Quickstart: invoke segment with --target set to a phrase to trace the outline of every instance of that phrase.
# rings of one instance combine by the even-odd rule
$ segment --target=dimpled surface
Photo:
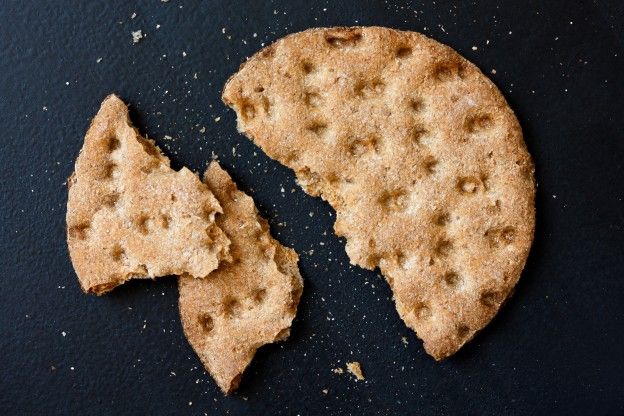
[[[222,99],[238,113],[238,127],[270,156],[294,170],[302,187],[310,194],[326,199],[336,210],[335,232],[346,239],[346,250],[352,262],[370,270],[378,266],[392,288],[399,316],[424,342],[425,350],[438,360],[453,354],[492,319],[519,279],[531,245],[534,228],[534,188],[533,167],[517,119],[494,84],[473,65],[451,49],[418,33],[375,27],[313,29],[285,37],[252,56],[226,84]]]
[[[185,275],[179,278],[179,304],[181,319],[186,337],[208,371],[223,391],[228,394],[237,388],[243,372],[260,346],[288,338],[291,323],[295,315],[303,287],[303,282],[297,265],[298,256],[294,250],[284,247],[271,237],[267,222],[258,215],[253,199],[238,189],[228,173],[219,166],[217,162],[212,162],[205,174],[204,180],[220,201],[225,215],[217,216],[217,223],[231,240],[230,250],[232,261],[221,265],[205,279],[194,279]]]
[[[207,187],[186,167],[177,172],[169,167],[169,161],[152,142],[141,137],[129,122],[127,106],[117,97],[111,94],[103,102],[88,131],[73,174],[68,181],[69,190],[66,219],[67,225],[67,238],[71,260],[83,290],[98,294],[107,292],[131,278],[152,278],[160,276],[186,274],[203,278],[218,266],[220,260],[227,257],[229,240],[215,223],[215,214],[222,212],[219,204]]]

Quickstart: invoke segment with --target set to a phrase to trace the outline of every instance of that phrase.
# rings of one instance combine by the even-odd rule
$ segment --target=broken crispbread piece
[[[297,264],[298,256],[294,250],[284,247],[271,237],[267,223],[257,212],[253,199],[238,189],[228,173],[212,161],[203,178],[223,206],[224,215],[217,217],[217,223],[231,240],[230,253],[232,257],[232,263],[223,264],[206,279],[195,279],[184,276],[179,278],[179,308],[185,335],[202,362],[224,393],[230,393],[238,387],[242,374],[260,346],[287,338],[296,312],[303,285]]]
[[[518,121],[495,85],[479,69],[448,47],[417,33],[374,27],[313,29],[287,36],[255,54],[226,83],[222,99],[238,113],[238,128],[273,158],[294,170],[305,192],[326,199],[336,210],[335,234],[346,237],[346,250],[352,262],[370,270],[379,267],[393,290],[396,307],[402,319],[423,340],[426,351],[438,360],[453,354],[492,319],[517,282],[528,255],[534,232],[534,171]]]
[[[73,173],[68,182],[69,191],[66,216],[69,253],[82,288],[86,292],[103,294],[131,278],[151,278],[168,275],[188,274],[197,277],[204,277],[218,266],[219,261],[227,257],[229,240],[215,223],[215,214],[222,212],[221,207],[206,185],[186,167],[176,172],[169,167],[169,161],[150,140],[141,137],[129,121],[127,107],[116,95],[110,95],[104,100],[87,133]]]

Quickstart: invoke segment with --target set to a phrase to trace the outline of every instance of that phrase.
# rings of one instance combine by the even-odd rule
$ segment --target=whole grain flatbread
[[[82,288],[86,292],[103,294],[131,278],[152,278],[160,276],[186,274],[196,277],[204,277],[217,267],[221,259],[227,259],[229,240],[215,223],[215,215],[222,212],[221,207],[206,185],[186,167],[176,172],[169,167],[169,161],[150,140],[141,137],[129,121],[127,107],[117,96],[111,95],[104,100],[87,133],[73,173],[68,182],[69,191],[66,216],[69,253]]]
[[[273,158],[293,169],[305,191],[328,201],[336,210],[335,234],[346,237],[346,250],[352,262],[368,269],[379,267],[393,290],[396,307],[402,319],[423,339],[426,351],[438,360],[453,354],[492,319],[517,282],[526,260],[534,233],[534,170],[517,120],[498,89],[476,67],[448,47],[417,33],[399,31],[378,27],[314,29],[288,36],[258,52],[226,83],[222,99],[238,113],[238,128]]]
[[[260,346],[287,338],[296,312],[303,285],[297,264],[298,256],[294,250],[284,247],[270,236],[268,224],[257,212],[253,199],[238,189],[228,173],[212,161],[203,178],[223,206],[224,215],[217,217],[217,223],[231,240],[230,252],[232,257],[232,263],[222,265],[205,279],[195,279],[184,276],[179,278],[179,304],[184,333],[202,362],[224,393],[229,393],[237,388],[243,373]]]

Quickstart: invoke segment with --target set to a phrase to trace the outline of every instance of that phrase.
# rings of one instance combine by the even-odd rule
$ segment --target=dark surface
[[[0,311],[0,414],[282,414],[286,415],[353,414],[624,414],[624,85],[623,2],[557,1],[462,3],[456,6],[399,2],[226,1],[162,2],[31,2],[0,1],[1,250]],[[451,359],[438,364],[425,354],[419,340],[398,320],[387,285],[377,274],[348,266],[343,243],[332,234],[333,212],[325,203],[304,194],[294,182],[292,173],[269,158],[236,131],[234,115],[218,99],[224,82],[243,60],[264,45],[286,34],[314,26],[375,24],[420,31],[455,48],[493,78],[517,113],[538,169],[537,230],[532,252],[515,295],[482,333]],[[65,179],[71,172],[85,132],[103,97],[114,90],[131,105],[134,123],[162,146],[176,168],[184,165],[201,172],[213,151],[243,188],[252,194],[278,240],[300,252],[305,291],[290,341],[262,348],[246,373],[238,394],[225,398],[205,372],[183,336],[177,311],[177,290],[174,278],[129,283],[100,298],[81,293],[67,254],[64,226],[66,195]],[[330,370],[360,360],[366,376],[365,383]],[[131,31],[141,29],[146,37],[133,46]]]

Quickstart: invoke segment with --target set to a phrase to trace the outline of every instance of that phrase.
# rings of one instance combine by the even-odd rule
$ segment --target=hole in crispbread
[[[214,328],[214,321],[211,315],[207,313],[203,313],[198,316],[198,322],[200,326],[204,333],[210,333]]]
[[[510,226],[506,226],[501,228],[497,227],[491,228],[486,231],[484,235],[488,239],[490,246],[494,247],[498,247],[511,244],[514,242],[516,235],[516,231],[514,227]]]
[[[253,291],[252,295],[252,299],[255,304],[259,304],[263,303],[267,295],[267,290],[264,288],[258,288]]]
[[[385,89],[385,84],[380,78],[376,78],[371,80],[362,80],[356,83],[354,89],[355,95],[361,98],[371,98],[378,95],[382,94]]]
[[[461,192],[469,194],[473,194],[477,192],[481,186],[480,180],[475,177],[470,176],[468,177],[463,177],[458,180],[457,185],[458,188]]]
[[[457,337],[460,339],[464,339],[468,336],[470,332],[470,328],[466,325],[465,324],[461,324],[456,327],[457,335]]]
[[[105,206],[112,207],[110,208],[115,207],[118,202],[120,198],[120,194],[117,192],[113,192],[103,197],[103,203]]]
[[[302,71],[306,74],[309,74],[315,71],[315,67],[311,62],[307,61],[302,61],[301,63],[301,67]]]
[[[270,45],[271,46],[266,47],[259,52],[259,55],[263,58],[268,59],[274,57],[275,53],[275,48],[276,48],[274,44]]]
[[[328,125],[325,123],[320,121],[316,121],[311,123],[307,126],[307,130],[311,132],[320,137],[325,137],[328,131]]]
[[[125,251],[121,245],[117,244],[115,244],[111,250],[111,256],[112,260],[116,262],[120,262],[124,259],[125,255]]]
[[[235,317],[239,316],[242,312],[242,306],[240,302],[236,299],[232,297],[226,297],[222,305],[223,309],[223,314],[227,317]]]
[[[432,73],[434,79],[440,82],[444,82],[449,81],[456,77],[460,78],[464,78],[464,68],[462,64],[458,61],[447,61],[443,62],[440,62],[434,65]]]
[[[264,87],[260,86],[258,86],[254,88],[254,92],[259,93],[265,92],[264,91]]]
[[[168,229],[170,225],[171,219],[168,214],[161,214],[160,217],[160,224],[163,229]]]
[[[369,135],[368,137],[361,139],[354,139],[348,147],[348,152],[353,156],[358,157],[370,152],[378,152],[379,140],[377,136],[373,135]]]
[[[460,278],[458,274],[456,272],[452,271],[448,271],[443,275],[443,279],[446,284],[450,287],[457,287],[460,282]]]
[[[437,257],[447,257],[450,253],[453,247],[452,242],[449,240],[445,238],[440,238],[442,239],[439,239],[435,246],[435,253]]]
[[[419,145],[421,143],[422,139],[428,132],[423,126],[419,125],[412,127],[411,136],[412,140],[415,145]]]
[[[113,136],[108,139],[107,149],[108,147],[109,152],[112,152],[116,150],[120,147],[121,144],[119,139],[118,138]]]
[[[424,159],[423,164],[425,171],[429,174],[433,174],[437,172],[438,161],[433,156],[429,156]]]
[[[403,189],[395,189],[397,190],[383,192],[379,199],[379,203],[387,209],[393,211],[399,211],[404,210],[407,206],[407,192]]]
[[[250,103],[246,102],[242,104],[241,109],[241,113],[245,121],[249,121],[256,117],[256,110],[254,106]]]
[[[420,98],[411,98],[409,102],[410,109],[414,111],[415,112],[421,112],[424,108],[424,100]]]
[[[149,224],[150,220],[149,216],[148,216],[144,214],[140,214],[135,220],[135,225],[137,229],[141,234],[146,235],[149,233]]]
[[[449,213],[447,212],[443,212],[436,214],[434,217],[434,223],[439,226],[446,226],[451,221],[451,217]]]
[[[407,46],[403,46],[398,48],[395,53],[396,57],[401,59],[409,57],[412,53],[413,52],[412,48]]]
[[[464,123],[464,129],[469,133],[475,133],[491,128],[494,124],[492,117],[488,114],[478,114],[467,117]]]
[[[315,108],[320,106],[322,103],[322,99],[320,95],[318,93],[314,92],[305,92],[304,95],[304,101],[307,106]]]
[[[114,177],[118,176],[117,171],[118,167],[117,166],[114,162],[109,161],[101,165],[100,179],[110,179]]]
[[[360,31],[356,29],[345,29],[341,30],[336,30],[328,31],[325,35],[325,40],[331,47],[338,48],[352,47],[356,46],[358,42],[362,39],[362,35]]]
[[[77,225],[69,227],[68,229],[68,233],[70,237],[71,238],[79,240],[84,240],[87,238],[87,234],[90,227],[90,223],[88,222],[84,222]]]
[[[480,296],[480,302],[485,306],[491,308],[498,306],[502,301],[502,293],[497,291],[483,291]]]
[[[426,319],[430,318],[432,314],[431,311],[430,307],[424,302],[416,302],[413,307],[412,310],[413,315],[418,319]]]

